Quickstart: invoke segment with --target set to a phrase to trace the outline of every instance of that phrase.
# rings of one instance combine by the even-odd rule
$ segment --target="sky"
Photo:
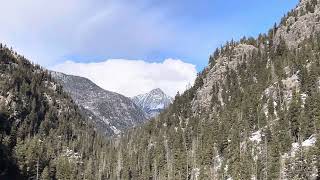
[[[188,85],[193,83],[197,72],[201,71],[207,64],[209,55],[228,40],[241,38],[243,36],[256,36],[267,31],[274,23],[279,21],[284,14],[297,5],[298,0],[227,0],[110,0],[27,0],[2,0],[0,8],[1,16],[0,41],[31,60],[49,69],[86,77],[105,89],[118,92],[127,96],[133,96],[159,87],[173,97],[177,91],[183,91]]]

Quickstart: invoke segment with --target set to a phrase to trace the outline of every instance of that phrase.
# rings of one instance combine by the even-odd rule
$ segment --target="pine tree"
[[[41,180],[50,180],[51,179],[50,176],[48,167],[45,167],[42,172],[41,175]]]
[[[279,150],[281,153],[285,153],[289,151],[291,148],[292,141],[291,138],[289,122],[288,118],[285,117],[285,112],[280,111],[279,114],[279,123],[276,129],[277,135],[279,142]]]
[[[241,177],[241,171],[240,166],[241,168],[240,162],[241,164],[240,155],[241,152],[240,147],[240,135],[239,130],[236,124],[235,124],[232,129],[231,133],[230,142],[228,148],[228,152],[229,166],[228,171],[229,169],[229,173],[233,179],[240,179]]]
[[[297,141],[299,136],[300,130],[300,122],[301,104],[301,99],[299,94],[296,91],[294,92],[293,93],[291,102],[289,106],[288,116],[287,117],[290,123],[290,128],[291,134],[295,141]]]
[[[269,143],[268,156],[268,165],[267,169],[268,173],[268,179],[279,179],[280,175],[280,154],[278,141],[273,137],[272,141]]]
[[[56,175],[57,179],[71,179],[72,175],[72,171],[73,165],[72,166],[66,157],[59,157],[58,161],[57,159],[56,170]],[[86,177],[90,179],[89,175],[88,177],[87,175]]]

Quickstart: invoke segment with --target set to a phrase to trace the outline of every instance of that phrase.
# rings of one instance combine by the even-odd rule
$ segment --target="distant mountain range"
[[[103,89],[88,79],[83,77],[68,75],[58,72],[51,72],[51,74],[63,87],[66,92],[68,92],[75,102],[80,108],[83,114],[90,119],[96,124],[96,128],[108,135],[118,134],[123,130],[135,126],[144,122],[148,119],[157,115],[163,110],[172,102],[172,98],[168,96],[160,89],[155,89],[146,94],[136,96],[132,99],[117,93],[108,91]]]
[[[173,100],[170,96],[166,95],[161,89],[157,88],[158,89],[154,89],[149,92],[145,94],[138,95],[132,98],[132,99],[136,105],[138,105],[146,114],[148,118],[154,117],[157,115],[171,104]]]
[[[101,88],[88,79],[83,77],[68,75],[61,73],[55,72],[51,72],[52,76],[60,83],[61,83],[65,91],[69,93],[75,102],[86,116],[94,121],[98,129],[110,135],[117,134],[126,128],[133,127],[146,121],[147,118],[142,110],[129,98],[124,96],[117,93],[108,91]]]

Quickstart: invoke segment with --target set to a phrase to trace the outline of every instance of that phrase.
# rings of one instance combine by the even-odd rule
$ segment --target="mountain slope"
[[[0,179],[97,179],[98,175],[102,179],[106,179],[101,172],[96,174],[91,170],[96,165],[91,161],[105,157],[97,152],[106,147],[107,139],[97,133],[90,122],[82,116],[78,108],[73,102],[71,98],[63,91],[61,86],[53,80],[48,71],[36,65],[31,64],[28,60],[5,47],[0,44],[0,154]]]
[[[110,135],[115,134],[119,134],[123,130],[130,127],[133,127],[144,122],[146,118],[143,111],[138,107],[134,103],[131,99],[119,94],[113,92],[107,91],[99,87],[91,81],[85,78],[81,77],[68,75],[61,73],[55,72],[51,72],[52,76],[59,82],[61,83],[65,91],[69,93],[76,103],[79,106],[83,109],[86,115],[96,123],[96,127],[103,132]]]
[[[153,117],[157,116],[160,112],[167,108],[172,102],[172,98],[165,94],[161,89],[157,88],[158,89],[154,89],[149,92],[145,94],[143,94],[133,97],[132,99],[136,105],[138,105],[148,116],[149,117]]]
[[[129,131],[113,141],[118,143],[113,144],[107,153],[117,161],[107,166],[115,173],[110,173],[111,179],[234,179],[320,179],[320,143],[319,139],[320,135],[320,83],[320,37],[318,23],[313,19],[320,16],[320,3],[315,0],[302,0],[296,8],[283,18],[281,24],[272,28],[269,32],[256,38],[242,38],[239,42],[232,41],[214,52],[210,57],[208,66],[198,75],[194,86],[181,95],[176,97],[172,105],[155,119],[142,126]],[[293,19],[292,24],[287,23]]]

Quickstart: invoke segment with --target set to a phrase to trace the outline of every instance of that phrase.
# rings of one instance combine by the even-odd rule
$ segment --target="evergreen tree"
[[[41,175],[41,180],[50,180],[51,179],[50,176],[48,167],[45,167],[42,172]]]
[[[268,173],[268,179],[279,179],[280,175],[280,153],[278,141],[277,139],[276,141],[274,137],[270,143],[269,142],[268,155],[269,153],[268,158],[269,159],[268,162],[269,162],[268,165],[267,169]]]
[[[297,93],[299,92],[294,91],[293,93],[291,102],[289,106],[289,110],[288,113],[289,113],[287,117],[290,123],[290,128],[291,134],[295,141],[297,141],[299,136],[300,130],[300,122],[301,104],[301,99],[299,94]]]

